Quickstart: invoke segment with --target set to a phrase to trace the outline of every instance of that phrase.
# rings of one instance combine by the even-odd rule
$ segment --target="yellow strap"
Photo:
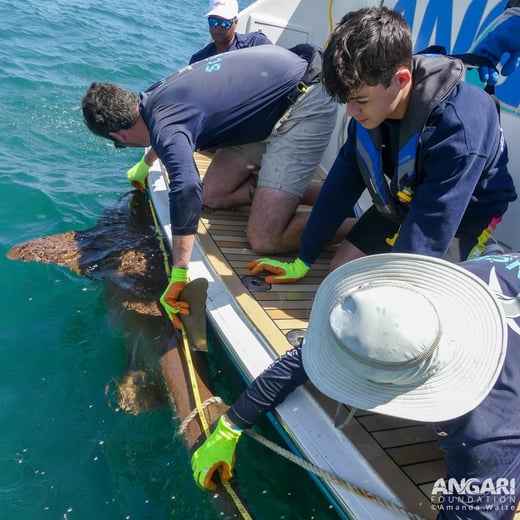
[[[182,341],[185,359],[186,359],[189,377],[197,411],[198,412],[203,431],[207,438],[211,434],[203,409],[200,394],[196,380],[196,375],[186,333],[184,326],[182,329]]]
[[[333,22],[332,7],[333,9],[334,0],[330,0],[329,3],[328,9],[329,25],[329,34],[326,39],[323,45],[324,50],[327,46],[329,41],[330,35],[334,29]]]
[[[205,436],[208,438],[211,433],[205,416],[196,379],[195,371],[187,336],[184,326],[182,329],[182,340],[184,353],[187,364],[188,372],[196,407]],[[252,520],[252,518],[229,482],[221,482],[232,499],[237,509],[245,520]]]
[[[391,237],[389,237],[385,238],[385,242],[389,245],[393,247],[398,237],[399,233],[397,232]]]
[[[204,433],[207,439],[211,433],[204,412],[196,379],[194,367],[186,333],[184,327],[182,329],[183,348],[189,374],[190,382],[197,410]],[[166,274],[169,276],[170,272],[170,267],[168,257],[168,253],[165,246],[162,234],[151,199],[148,195],[149,205],[156,230],[158,231],[158,238],[164,261]],[[235,505],[244,520],[253,520],[253,519],[229,482],[222,482],[223,486]]]
[[[229,482],[223,482],[223,485],[229,495],[232,499],[237,509],[245,520],[253,520],[251,516],[238,496],[234,490]]]

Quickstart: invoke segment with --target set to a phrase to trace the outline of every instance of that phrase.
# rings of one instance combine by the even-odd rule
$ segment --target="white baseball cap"
[[[236,0],[210,0],[209,8],[209,12],[205,15],[206,17],[213,16],[217,16],[226,19],[230,20],[234,18],[238,15],[238,4]]]

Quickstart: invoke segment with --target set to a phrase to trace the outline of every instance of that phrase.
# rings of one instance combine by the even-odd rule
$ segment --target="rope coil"
[[[189,424],[192,420],[198,416],[199,411],[195,408],[188,414],[182,422],[178,429],[178,433],[183,436],[187,429]],[[217,396],[212,396],[207,399],[201,403],[201,408],[202,410],[206,409],[209,405],[214,404],[224,404],[223,400]]]

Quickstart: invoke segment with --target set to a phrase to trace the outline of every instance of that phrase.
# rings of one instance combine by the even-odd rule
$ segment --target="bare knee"
[[[247,233],[248,240],[251,248],[255,253],[264,255],[275,254],[279,253],[280,246],[279,241],[280,243],[279,237],[273,236],[272,234],[268,234],[260,233],[256,232],[250,228],[248,228]]]
[[[218,150],[214,158],[207,169],[205,177],[202,198],[203,205],[217,209],[225,209],[250,205],[251,201],[250,193],[251,181],[256,178],[254,174],[257,170],[257,165],[251,163],[247,156],[237,151],[233,150],[222,149]]]
[[[227,195],[223,196],[219,191],[213,191],[212,186],[204,184],[202,196],[202,204],[210,208],[217,209],[228,209],[227,199],[228,199]]]

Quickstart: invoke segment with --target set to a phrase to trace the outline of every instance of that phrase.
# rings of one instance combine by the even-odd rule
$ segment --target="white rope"
[[[333,474],[323,470],[315,465],[299,457],[290,451],[283,448],[277,444],[250,430],[244,430],[244,433],[258,442],[287,459],[295,464],[327,481],[334,483],[343,487],[350,491],[374,501],[385,507],[389,508],[404,514],[408,518],[414,520],[425,520],[420,515],[410,512],[403,507],[373,494],[367,490],[358,487],[348,482]]]
[[[291,462],[308,471],[329,482],[334,483],[348,490],[378,503],[383,506],[403,514],[408,518],[412,520],[425,520],[420,515],[411,512],[399,505],[377,496],[367,490],[356,486],[342,479],[336,475],[322,469],[273,442],[248,428],[242,431],[248,436]],[[195,408],[183,421],[178,431],[182,434],[186,431],[188,424],[199,414]],[[212,396],[204,401],[202,404],[203,409],[212,404],[224,404],[222,399],[217,396]]]
[[[188,414],[182,422],[178,430],[179,435],[184,435],[190,422],[199,415],[197,409],[195,408]],[[222,399],[217,396],[212,396],[202,402],[202,408],[203,410],[207,407],[212,404],[224,404]]]

